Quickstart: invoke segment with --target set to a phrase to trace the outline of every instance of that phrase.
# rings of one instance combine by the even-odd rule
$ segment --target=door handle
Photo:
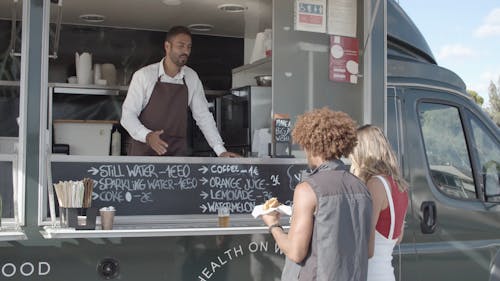
[[[421,214],[420,221],[421,219],[420,225],[422,233],[427,234],[429,234],[434,233],[437,227],[437,215],[435,203],[432,201],[426,201],[421,204],[420,212],[421,210]]]

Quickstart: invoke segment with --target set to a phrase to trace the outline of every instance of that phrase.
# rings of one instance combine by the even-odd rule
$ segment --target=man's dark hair
[[[185,34],[190,36],[191,38],[192,36],[190,31],[188,27],[182,26],[175,26],[171,28],[170,29],[165,37],[165,41],[171,42],[171,39],[176,36],[180,34]]]

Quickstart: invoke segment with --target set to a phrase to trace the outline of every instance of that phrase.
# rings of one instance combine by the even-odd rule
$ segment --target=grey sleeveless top
[[[282,281],[365,281],[367,276],[368,256],[368,245],[370,232],[372,209],[372,202],[368,190],[362,181],[350,173],[340,159],[335,161],[325,162],[308,175],[304,177],[303,181],[308,183],[315,192],[317,199],[317,208],[314,219],[312,238],[307,256],[301,264],[296,264],[287,258],[282,274]]]

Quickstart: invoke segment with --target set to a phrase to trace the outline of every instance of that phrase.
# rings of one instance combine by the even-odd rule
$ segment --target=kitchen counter
[[[60,83],[49,83],[48,86],[53,89],[53,93],[60,94],[74,94],[97,95],[126,95],[129,86],[125,85],[102,86],[93,84],[87,85],[78,84]],[[216,97],[225,95],[230,92],[227,90],[211,90],[205,89],[204,91],[206,96],[212,96]],[[8,85],[19,85],[19,82],[17,80],[17,84],[13,83],[5,84]],[[11,82],[9,81],[3,81],[6,82]]]

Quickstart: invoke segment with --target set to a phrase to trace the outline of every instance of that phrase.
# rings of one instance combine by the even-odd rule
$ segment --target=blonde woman
[[[393,247],[400,242],[403,236],[404,219],[408,205],[408,196],[407,192],[408,186],[401,175],[397,159],[381,129],[372,125],[365,125],[357,129],[358,143],[350,156],[351,162],[351,172],[365,182],[372,197],[373,204],[372,225],[369,243],[368,281],[375,281],[379,280],[388,281],[395,280],[394,269],[391,264]]]

